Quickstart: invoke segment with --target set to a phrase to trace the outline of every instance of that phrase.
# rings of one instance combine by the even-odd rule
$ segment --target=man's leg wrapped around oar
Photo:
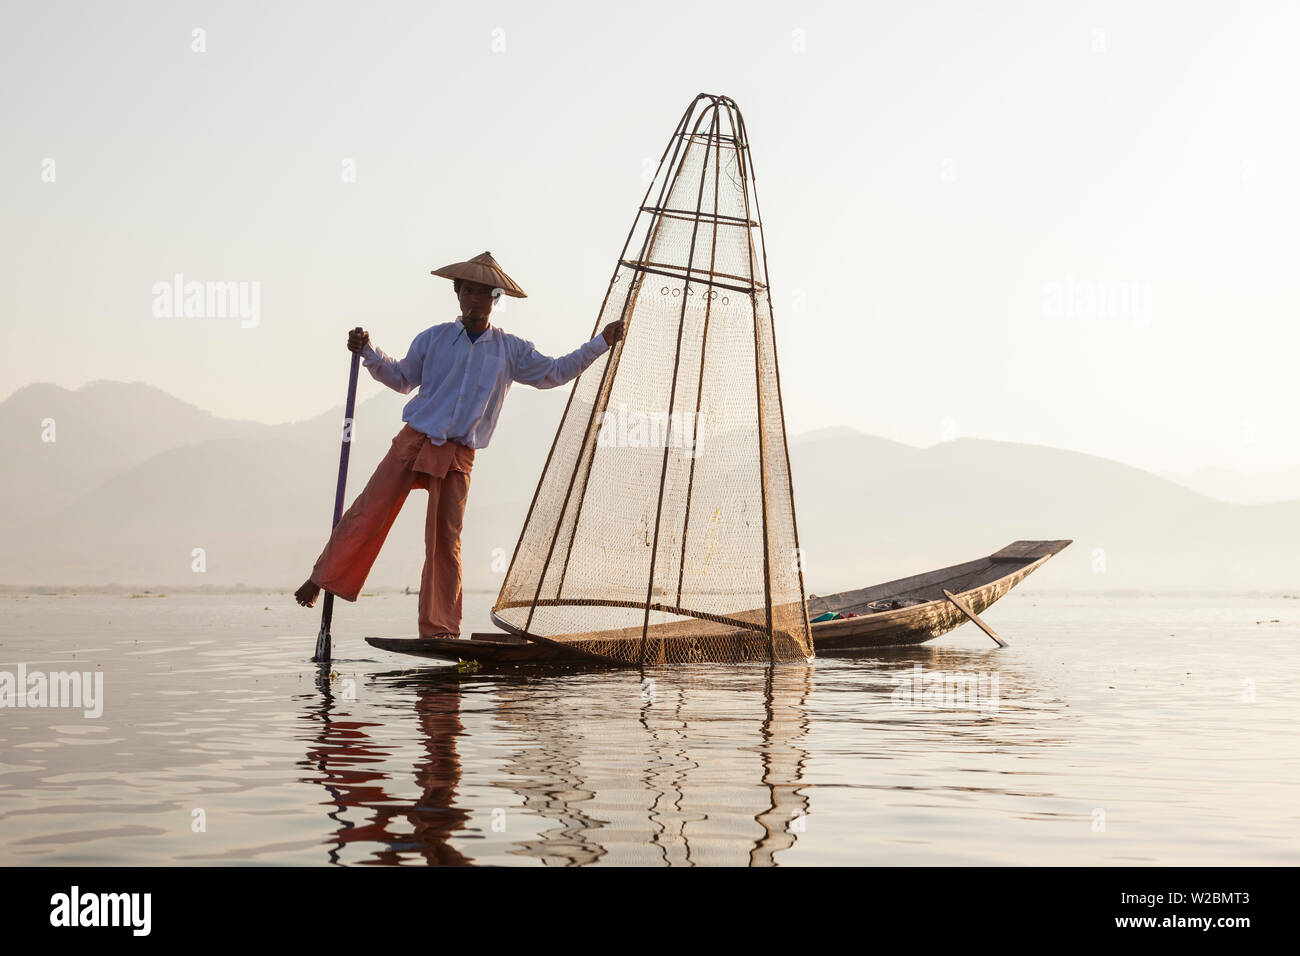
[[[394,439],[389,450],[362,491],[341,518],[313,567],[311,582],[347,601],[356,600],[391,528],[415,481],[415,475],[411,467],[415,452],[411,447],[413,429],[407,426]]]

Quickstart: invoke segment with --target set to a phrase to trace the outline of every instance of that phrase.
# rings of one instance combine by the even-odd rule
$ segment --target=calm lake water
[[[542,669],[470,674],[369,648],[362,635],[413,636],[416,597],[384,594],[336,607],[334,673],[323,678],[309,662],[319,613],[294,607],[288,594],[5,594],[0,622],[0,671],[102,671],[103,715],[89,720],[75,709],[0,709],[0,864],[497,864],[501,865],[1116,864],[1295,864],[1300,862],[1300,694],[1300,601],[1279,595],[1090,595],[1025,589],[1012,592],[984,615],[1012,645],[1002,651],[970,624],[924,647],[773,669],[719,666],[637,672]],[[998,678],[995,694],[954,707],[901,692],[915,668]],[[466,631],[485,628],[493,594],[472,594],[466,600]]]

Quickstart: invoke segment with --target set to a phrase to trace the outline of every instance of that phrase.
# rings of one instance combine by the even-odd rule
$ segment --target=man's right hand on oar
[[[359,326],[349,332],[348,345],[348,349],[355,353],[361,353],[369,342],[369,337],[367,332]]]

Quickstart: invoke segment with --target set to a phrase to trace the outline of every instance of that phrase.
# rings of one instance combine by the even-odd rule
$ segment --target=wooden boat
[[[852,617],[812,624],[815,652],[822,657],[879,647],[920,644],[945,634],[968,620],[961,610],[943,594],[947,589],[976,614],[980,614],[1048,560],[1071,543],[1070,539],[1046,541],[1017,541],[988,556],[968,562],[863,589],[807,599],[810,618],[830,611],[855,613]]]
[[[853,615],[811,624],[815,651],[818,656],[858,653],[875,648],[919,644],[934,639],[962,624],[968,618],[943,592],[950,591],[977,616],[1072,541],[1067,540],[1019,540],[986,557],[870,587],[821,596],[811,594],[806,602],[810,619],[832,613]],[[411,639],[367,637],[366,641],[373,647],[433,659],[476,662],[481,665],[514,665],[548,663],[590,663],[590,659],[558,644],[534,642],[505,632],[479,632],[466,639]]]

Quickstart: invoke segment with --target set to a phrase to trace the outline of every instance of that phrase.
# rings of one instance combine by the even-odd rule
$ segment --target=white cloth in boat
[[[404,406],[402,420],[427,436],[434,445],[451,440],[475,449],[488,446],[509,387],[516,382],[540,388],[553,388],[573,380],[609,348],[601,333],[572,352],[554,359],[539,352],[531,342],[490,325],[474,342],[467,335],[461,318],[428,328],[415,337],[405,358],[398,361],[368,343],[362,354],[364,366],[376,380],[404,394],[418,387],[419,392]]]

